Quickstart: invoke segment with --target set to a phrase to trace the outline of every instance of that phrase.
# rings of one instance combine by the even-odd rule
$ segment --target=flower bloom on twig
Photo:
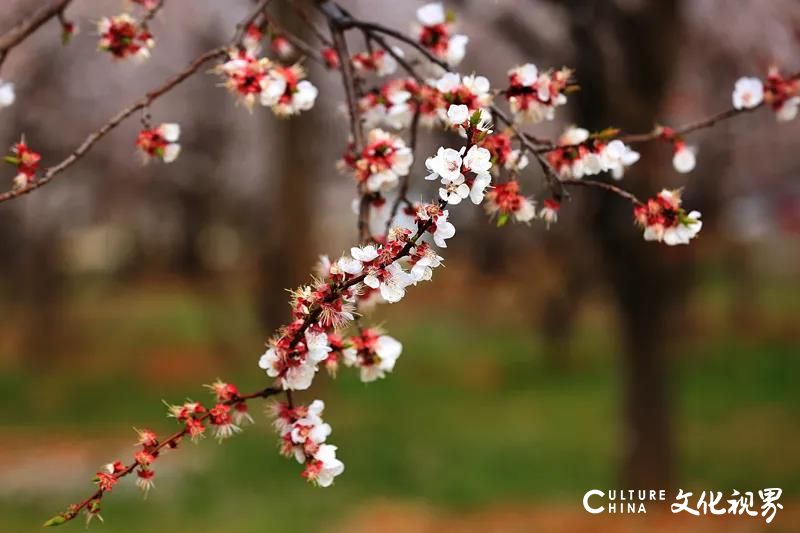
[[[396,59],[384,49],[378,49],[371,52],[360,52],[354,55],[350,60],[357,71],[366,72],[370,71],[374,72],[379,76],[385,76],[393,74],[397,69],[398,65]],[[399,47],[392,50],[401,57],[403,54]]]
[[[614,179],[621,179],[626,168],[639,160],[640,154],[618,139],[606,142],[601,135],[591,136],[586,129],[573,126],[567,129],[559,140],[559,147],[547,152],[547,160],[561,178],[579,179],[585,176],[599,174],[603,172],[611,172]]]
[[[339,68],[340,64],[339,56],[334,48],[329,47],[325,47],[320,52],[325,65],[329,69],[334,70]]]
[[[386,374],[392,371],[398,358],[402,352],[402,344],[392,337],[382,334],[381,330],[370,328],[361,329],[360,334],[351,336],[348,340],[349,346],[344,349],[343,356],[345,365],[360,368],[360,378],[362,382],[371,382],[385,377]]]
[[[295,48],[285,35],[281,34],[276,34],[271,37],[270,46],[271,50],[275,53],[278,58],[282,60],[287,60],[295,54]]]
[[[438,58],[442,60],[452,67],[458,65],[464,57],[469,39],[466,35],[452,34],[452,25],[454,18],[451,13],[446,13],[441,3],[429,3],[419,8],[416,14],[420,26],[416,29],[418,36],[418,42]]]
[[[248,53],[255,55],[261,50],[261,45],[264,38],[264,33],[258,25],[252,23],[247,25],[242,40],[242,45]]]
[[[61,20],[61,40],[63,45],[67,45],[80,31],[79,26],[74,22],[66,20]]]
[[[182,147],[178,142],[181,130],[179,124],[175,123],[164,123],[155,128],[141,130],[137,137],[136,144],[141,151],[146,161],[155,158],[161,159],[164,163],[172,163],[178,156]]]
[[[111,17],[103,17],[98,23],[98,31],[100,38],[97,49],[110,53],[115,59],[122,59],[133,57],[138,60],[144,60],[150,58],[150,49],[154,47],[155,43],[152,36],[147,29],[141,26],[137,20],[126,13]]]
[[[490,152],[485,148],[474,145],[464,154],[466,147],[462,147],[459,151],[449,148],[440,147],[436,155],[426,160],[426,167],[430,172],[425,179],[432,180],[439,178],[442,186],[439,190],[439,195],[442,200],[452,205],[460,203],[462,199],[469,197],[473,203],[477,205],[483,201],[485,189],[491,184],[490,170],[492,166]]]
[[[281,453],[287,457],[293,457],[301,464],[305,464],[305,469],[302,474],[307,480],[321,487],[327,487],[331,485],[336,477],[344,472],[344,464],[336,458],[337,447],[326,443],[328,437],[332,431],[331,426],[323,421],[324,402],[320,400],[314,400],[310,405],[291,407],[286,403],[278,402],[273,405],[274,424],[281,437]]]
[[[431,224],[427,231],[431,233],[435,244],[441,248],[447,248],[446,241],[454,236],[456,231],[455,227],[449,220],[449,210],[442,210],[440,206],[436,204],[423,204],[417,207],[416,216],[416,220],[422,222],[430,222]]]
[[[11,154],[4,158],[6,162],[16,167],[17,173],[13,181],[13,187],[16,189],[22,188],[35,181],[41,155],[28,147],[23,136],[20,141],[14,144],[11,148]]]
[[[674,150],[672,162],[674,168],[681,173],[689,173],[696,167],[696,148],[693,146],[688,146],[682,141],[676,141],[674,144]]]
[[[519,171],[527,167],[529,161],[527,156],[521,153],[520,149],[512,149],[511,134],[507,132],[499,132],[487,135],[480,141],[479,146],[487,149],[491,155],[493,173],[502,168]]]
[[[746,109],[752,109],[758,107],[764,101],[764,87],[762,81],[755,77],[742,77],[736,81],[732,97],[732,101],[734,108],[739,110]]]
[[[283,389],[304,390],[309,388],[318,369],[318,364],[324,361],[331,350],[326,333],[320,327],[306,329],[302,340],[292,344],[291,340],[285,336],[273,341],[259,360],[259,367],[265,370],[268,376],[280,379]]]
[[[289,67],[275,66],[268,73],[267,89],[262,93],[261,100],[262,105],[269,106],[277,116],[287,116],[294,115],[312,108],[318,94],[317,88],[305,79],[305,71],[298,63]]]
[[[363,118],[365,127],[369,129],[384,126],[395,130],[404,129],[410,126],[417,106],[414,96],[420,89],[413,79],[397,79],[391,80],[363,95],[358,102],[359,110]]]
[[[798,114],[798,110],[800,107],[800,78],[788,79],[783,77],[777,68],[773,67],[769,72],[766,85],[766,94],[765,98],[775,112],[777,121],[785,122],[793,120]]]
[[[168,410],[168,416],[176,418],[180,422],[184,423],[187,433],[192,441],[195,442],[204,437],[206,428],[202,421],[197,418],[203,415],[207,412],[206,408],[198,402],[189,400],[182,405],[171,405],[167,404]]]
[[[449,123],[447,112],[451,105],[464,105],[468,108],[470,115],[476,111],[481,110],[482,117],[486,120],[491,120],[491,114],[488,108],[492,102],[492,96],[490,92],[490,82],[485,76],[471,75],[462,77],[456,73],[448,72],[431,84],[441,95],[440,106],[437,110],[440,119],[445,125]]]
[[[534,219],[536,215],[535,202],[521,194],[518,180],[511,180],[504,183],[497,184],[487,192],[486,196],[485,209],[491,218],[497,217],[497,223],[498,227],[504,225],[511,218],[513,221],[527,223]]]
[[[681,206],[682,202],[680,190],[668,190],[664,189],[654,198],[649,199],[645,204],[636,206],[634,210],[634,218],[637,224],[644,229],[644,240],[663,242],[668,245],[688,244],[699,232],[702,227],[701,214],[697,211],[686,212]]]
[[[558,218],[558,213],[560,209],[560,202],[551,198],[543,200],[543,206],[539,213],[539,218],[545,221],[547,229],[552,224],[557,222]]]
[[[676,171],[682,173],[689,173],[696,167],[696,159],[697,147],[687,145],[681,136],[678,135],[673,128],[661,126],[657,126],[656,131],[661,139],[672,144],[673,152],[672,164]]]
[[[511,110],[520,120],[534,123],[546,120],[553,120],[555,115],[555,109],[567,103],[566,93],[573,70],[566,68],[554,71],[540,72],[534,64],[528,63],[512,69],[508,72],[509,86],[504,93],[509,102]]]
[[[10,82],[6,82],[0,79],[0,109],[11,106],[14,102],[16,97],[14,88],[14,84]]]
[[[137,471],[137,475],[136,486],[144,493],[146,497],[151,489],[155,486],[154,483],[155,472],[151,469],[139,468]]]
[[[383,192],[393,189],[398,185],[400,177],[408,174],[413,160],[413,154],[411,150],[400,137],[380,129],[374,129],[369,132],[367,139],[367,144],[360,153],[347,152],[341,162],[343,167],[352,169],[356,182],[363,185],[368,192]]]
[[[251,51],[234,49],[229,52],[229,59],[216,67],[216,72],[224,78],[224,86],[239,98],[250,111],[257,101],[263,106],[270,107],[277,116],[293,115],[312,108],[315,102],[318,92],[317,88],[305,79],[305,70],[298,64],[287,66],[273,65],[269,59],[256,57]]]

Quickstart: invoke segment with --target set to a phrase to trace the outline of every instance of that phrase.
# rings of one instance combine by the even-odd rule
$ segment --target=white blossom
[[[5,82],[0,79],[0,109],[11,106],[15,100],[15,95],[14,84],[10,82]]]
[[[759,106],[763,102],[764,94],[764,86],[760,79],[753,77],[742,77],[736,81],[732,97],[733,107],[739,110],[746,109],[751,109]]]
[[[469,109],[466,105],[460,104],[462,105],[450,105],[447,112],[447,115],[449,123],[454,126],[458,126],[463,124],[468,121],[470,116]]]
[[[689,173],[696,167],[696,147],[681,145],[675,152],[673,156],[672,163],[676,171],[680,173]]]
[[[446,21],[446,16],[444,8],[442,4],[437,2],[438,3],[432,3],[426,4],[417,9],[417,18],[422,25],[427,26],[433,26],[445,23]]]
[[[433,235],[433,239],[437,246],[443,248],[447,248],[446,240],[453,237],[456,231],[454,225],[448,221],[449,215],[449,211],[445,210],[437,217],[435,224],[435,230]]]
[[[314,458],[322,463],[321,469],[314,480],[319,487],[329,487],[333,482],[335,477],[343,473],[345,466],[336,456],[337,446],[326,444],[322,444],[314,455]]]
[[[457,151],[451,148],[446,148],[440,147],[437,152],[436,156],[428,158],[425,163],[426,167],[431,173],[424,179],[431,180],[441,177],[443,181],[456,181],[461,175],[462,155],[464,151]]]
[[[776,119],[781,122],[785,122],[792,121],[798,114],[798,110],[800,107],[800,96],[796,96],[788,99],[776,110]]]
[[[399,301],[404,297],[406,287],[414,282],[413,277],[402,269],[403,268],[396,262],[387,266],[381,270],[375,269],[365,276],[364,280],[364,284],[374,289],[380,289],[381,296],[389,303],[395,303]]]

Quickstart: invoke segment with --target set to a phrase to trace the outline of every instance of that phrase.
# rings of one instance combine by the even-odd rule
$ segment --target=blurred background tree
[[[456,213],[459,234],[448,249],[447,270],[424,292],[413,291],[402,307],[381,307],[369,322],[382,323],[407,346],[391,380],[365,388],[345,373],[335,383],[321,382],[348,470],[332,493],[314,494],[275,453],[268,423],[219,449],[205,445],[164,465],[156,496],[145,504],[124,495],[109,508],[112,531],[190,527],[205,531],[282,529],[427,530],[464,526],[458,517],[469,506],[475,528],[509,530],[509,504],[517,524],[555,531],[551,513],[572,532],[581,528],[580,495],[590,488],[687,486],[748,489],[781,485],[792,502],[800,489],[796,453],[800,399],[791,379],[797,372],[800,200],[797,122],[778,127],[768,113],[745,117],[689,139],[700,146],[698,169],[687,177],[673,173],[665,145],[644,145],[642,159],[624,179],[642,197],[663,185],[684,186],[687,202],[704,212],[703,237],[688,250],[648,246],[632,225],[629,206],[613,198],[578,190],[563,206],[558,225],[495,228],[477,211]],[[173,165],[140,165],[134,147],[136,120],[116,131],[64,178],[23,199],[0,206],[0,412],[6,445],[0,456],[0,529],[26,531],[95,470],[109,445],[127,449],[129,425],[161,425],[158,400],[200,395],[197,384],[219,376],[256,387],[265,381],[255,364],[263,340],[288,317],[285,290],[303,281],[319,252],[337,256],[354,241],[353,184],[333,169],[348,136],[337,78],[307,62],[323,97],[315,110],[288,121],[238,107],[210,76],[197,76],[152,109],[153,121],[179,121],[184,128],[184,155]],[[677,124],[728,107],[732,83],[740,74],[763,73],[771,61],[796,71],[800,6],[789,0],[744,3],[735,10],[719,0],[463,2],[453,2],[461,29],[472,38],[462,72],[480,71],[500,87],[508,68],[530,60],[541,67],[574,66],[581,86],[559,120],[540,129],[554,138],[570,121],[595,130],[609,125],[644,132],[655,122]],[[17,83],[19,103],[1,112],[0,133],[9,145],[21,131],[53,162],[115,111],[133,100],[210,44],[223,41],[250,4],[169,0],[154,24],[159,53],[146,65],[114,64],[98,53],[88,26],[68,48],[59,47],[56,27],[46,27],[7,59],[2,76]],[[344,1],[353,13],[405,30],[418,3]],[[85,22],[119,9],[98,0],[75,2],[70,15]],[[0,32],[30,6],[18,0],[0,5]],[[525,172],[526,193],[545,198],[535,164]],[[420,155],[438,146],[438,134],[424,134]],[[411,198],[428,197],[429,184],[415,180]],[[274,12],[296,31],[303,26],[284,11]],[[318,504],[298,521],[296,514],[312,496]]]

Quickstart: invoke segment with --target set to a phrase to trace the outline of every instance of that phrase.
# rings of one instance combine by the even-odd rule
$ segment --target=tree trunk
[[[591,226],[600,248],[606,273],[618,303],[623,335],[623,371],[624,433],[622,483],[629,488],[666,488],[670,486],[674,460],[668,364],[670,329],[688,285],[688,273],[683,250],[659,248],[642,242],[631,227],[631,207],[614,196],[593,196],[595,223]],[[569,3],[573,13],[571,31],[577,52],[575,65],[583,88],[577,96],[579,111],[577,122],[595,131],[612,124],[626,131],[648,131],[655,123],[675,61],[680,27],[679,5],[676,0],[642,3],[625,12],[612,2],[577,0]],[[640,196],[652,196],[656,182],[664,182],[664,146],[642,146],[642,159],[626,177],[626,183]],[[608,34],[614,45],[602,47]],[[604,49],[616,51],[617,58],[603,53]]]

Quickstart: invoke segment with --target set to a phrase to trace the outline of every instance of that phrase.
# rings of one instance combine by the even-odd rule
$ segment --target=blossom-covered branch
[[[133,473],[137,474],[137,484],[146,494],[154,484],[154,476],[153,465],[164,451],[177,449],[187,435],[194,442],[205,436],[206,427],[203,422],[208,422],[214,427],[217,439],[222,440],[239,431],[239,425],[252,419],[248,413],[247,402],[254,399],[267,399],[283,391],[279,388],[269,387],[250,394],[240,394],[234,385],[218,381],[208,387],[213,392],[216,402],[214,406],[207,409],[202,403],[189,400],[183,405],[169,406],[169,415],[184,423],[183,428],[161,439],[153,431],[146,429],[137,429],[138,438],[136,444],[142,448],[134,454],[134,460],[126,465],[119,461],[115,461],[106,465],[96,475],[94,481],[98,488],[89,496],[80,502],[68,506],[67,510],[52,517],[43,525],[47,527],[62,524],[73,519],[82,511],[86,512],[87,525],[95,516],[101,520],[101,501],[105,494],[111,492],[120,479]]]
[[[92,149],[95,144],[129,117],[138,111],[146,109],[156,100],[170,91],[197,72],[205,65],[211,61],[225,57],[229,47],[241,42],[244,37],[244,30],[267,6],[271,0],[260,0],[258,6],[238,27],[236,35],[229,45],[212,49],[198,56],[182,70],[151,91],[131,105],[125,108],[112,117],[101,127],[89,135],[73,152],[60,162],[44,170],[41,176],[37,175],[39,157],[36,153],[35,161],[37,165],[25,165],[26,171],[20,173],[15,181],[15,188],[0,195],[0,202],[8,201],[29,193],[47,184],[65,170],[73,165]],[[17,151],[21,148],[29,153],[33,151],[23,141],[14,146]],[[164,3],[160,2],[148,13],[152,13]],[[15,165],[14,159],[22,160],[13,156],[9,162]]]
[[[295,405],[291,391],[309,389],[321,368],[334,376],[341,364],[357,369],[363,382],[380,380],[394,369],[403,345],[380,329],[364,326],[364,315],[373,304],[400,302],[408,289],[431,279],[455,230],[449,210],[462,203],[480,205],[499,227],[510,221],[528,223],[540,218],[548,226],[555,222],[567,187],[591,187],[614,193],[632,204],[632,220],[642,228],[644,239],[672,245],[688,244],[703,228],[699,211],[685,211],[679,191],[663,190],[643,201],[616,183],[587,177],[605,175],[619,181],[640,156],[629,144],[660,138],[673,144],[675,168],[683,172],[694,166],[694,149],[685,145],[682,136],[769,103],[781,121],[792,118],[800,104],[800,87],[796,76],[784,77],[774,69],[764,81],[747,77],[737,82],[732,98],[736,109],[676,130],[663,127],[647,135],[625,136],[613,128],[594,133],[573,125],[556,141],[543,140],[526,131],[524,126],[552,120],[576,87],[571,68],[541,69],[530,63],[510,68],[504,88],[492,91],[489,79],[476,74],[463,76],[455,71],[465,52],[469,37],[456,33],[455,18],[436,2],[420,7],[411,35],[375,23],[360,21],[331,0],[316,3],[330,30],[330,38],[320,34],[309,14],[295,6],[302,21],[310,26],[324,48],[319,53],[329,68],[340,70],[351,136],[338,167],[356,182],[359,243],[336,260],[322,256],[312,281],[291,291],[291,319],[269,339],[257,364],[275,383],[251,395],[240,395],[234,386],[220,382],[210,385],[217,403],[209,409],[196,401],[170,407],[170,414],[184,426],[161,442],[150,432],[140,432],[140,449],[133,464],[113,463],[94,480],[98,487],[90,497],[54,518],[51,525],[72,519],[82,510],[91,518],[99,513],[101,498],[123,477],[135,471],[144,490],[152,487],[153,463],[161,450],[174,447],[186,436],[199,437],[210,422],[220,440],[234,435],[247,420],[246,401],[285,393],[287,402],[276,403],[273,412],[283,454],[303,464],[302,476],[320,486],[330,486],[345,468],[328,439],[333,429],[321,419],[324,405],[319,399],[308,405]],[[264,0],[240,27],[232,45],[207,52],[160,88],[123,111],[88,139],[67,159],[37,179],[38,154],[21,141],[6,160],[17,167],[19,188],[0,197],[7,200],[39,187],[80,158],[108,131],[214,59],[223,59],[214,69],[227,89],[251,112],[256,105],[270,108],[277,116],[287,117],[311,109],[319,93],[300,63],[292,63],[279,38],[311,46],[289,34],[264,10],[268,2]],[[117,58],[146,56],[152,44],[146,28],[130,18],[118,17],[104,22],[100,49]],[[425,174],[416,176],[437,184],[434,200],[413,203],[408,197],[419,131],[425,127],[442,129],[455,141],[424,159]],[[148,116],[136,143],[146,156],[169,162],[179,154],[179,126],[168,122],[151,128]],[[521,181],[530,154],[539,163],[550,195],[537,210],[537,201],[523,193]],[[346,37],[351,30],[364,36],[364,50],[351,54]],[[264,31],[275,31],[271,38],[275,60],[262,54]],[[391,38],[414,49],[422,58],[408,58],[402,49],[389,45]],[[149,14],[162,4],[153,0]],[[399,69],[407,75],[388,78]]]

